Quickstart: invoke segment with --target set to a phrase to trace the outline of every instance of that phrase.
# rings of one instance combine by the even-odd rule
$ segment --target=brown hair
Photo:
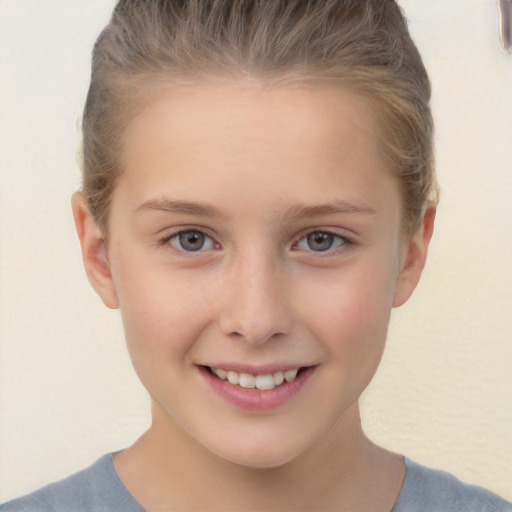
[[[109,23],[98,38],[93,50],[92,75],[83,118],[83,191],[98,225],[106,231],[110,199],[121,168],[120,155],[122,134],[127,123],[148,93],[148,88],[198,80],[247,76],[265,83],[329,80],[356,89],[370,98],[377,114],[386,157],[402,188],[405,225],[409,233],[416,231],[425,205],[438,199],[433,158],[433,124],[429,104],[431,91],[428,77],[420,56],[410,36],[401,10],[394,0],[119,0]]]

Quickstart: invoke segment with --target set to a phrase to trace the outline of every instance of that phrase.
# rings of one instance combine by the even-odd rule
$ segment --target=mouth
[[[232,385],[245,389],[256,389],[262,391],[269,391],[288,383],[292,382],[304,372],[309,367],[300,367],[261,374],[255,374],[237,371],[229,369],[210,367],[206,366],[205,369],[212,375],[218,379]]]
[[[285,405],[301,392],[317,369],[317,365],[300,367],[292,367],[288,366],[281,369],[277,367],[256,369],[246,368],[235,370],[231,367],[215,367],[200,365],[199,369],[210,389],[223,399],[239,408],[250,411],[270,411]]]

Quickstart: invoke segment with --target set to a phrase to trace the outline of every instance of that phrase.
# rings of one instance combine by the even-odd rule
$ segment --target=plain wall
[[[92,463],[101,454],[128,446],[149,424],[149,401],[132,370],[124,346],[119,312],[107,310],[91,290],[84,275],[70,211],[70,196],[79,186],[80,174],[75,161],[79,140],[77,125],[87,90],[92,43],[109,17],[112,0],[4,0],[0,2],[0,501],[25,493]],[[373,439],[424,464],[446,469],[468,482],[480,484],[512,500],[512,154],[512,57],[499,46],[497,12],[494,0],[402,0],[402,4],[433,80],[438,172],[442,193],[434,240],[423,280],[410,303],[394,312],[388,348],[378,374],[363,399],[364,427]]]

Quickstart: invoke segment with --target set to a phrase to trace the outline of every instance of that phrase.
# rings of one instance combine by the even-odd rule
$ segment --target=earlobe
[[[72,197],[72,208],[76,229],[80,242],[83,262],[87,277],[91,285],[108,308],[115,309],[119,306],[115,288],[108,259],[106,242],[101,231],[90,212],[89,207],[85,198],[81,192],[75,192]]]
[[[393,307],[398,307],[404,304],[411,296],[418,283],[425,265],[429,244],[433,233],[436,210],[434,206],[427,208],[423,216],[421,226],[408,242],[405,248],[398,277],[393,300]]]

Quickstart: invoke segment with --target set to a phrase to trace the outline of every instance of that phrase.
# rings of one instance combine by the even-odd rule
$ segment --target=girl
[[[2,510],[113,510],[381,511],[512,510],[510,504],[482,489],[466,485],[446,473],[430,470],[372,443],[362,432],[358,400],[375,373],[383,351],[391,310],[409,300],[423,270],[433,229],[437,194],[433,167],[429,80],[397,4],[390,0],[324,1],[278,0],[270,2],[252,1],[121,0],[95,46],[91,82],[83,119],[83,190],[73,196],[73,211],[88,279],[107,307],[121,309],[128,349],[136,372],[152,398],[152,424],[148,431],[128,449],[101,458],[90,468],[28,496],[3,505]]]

